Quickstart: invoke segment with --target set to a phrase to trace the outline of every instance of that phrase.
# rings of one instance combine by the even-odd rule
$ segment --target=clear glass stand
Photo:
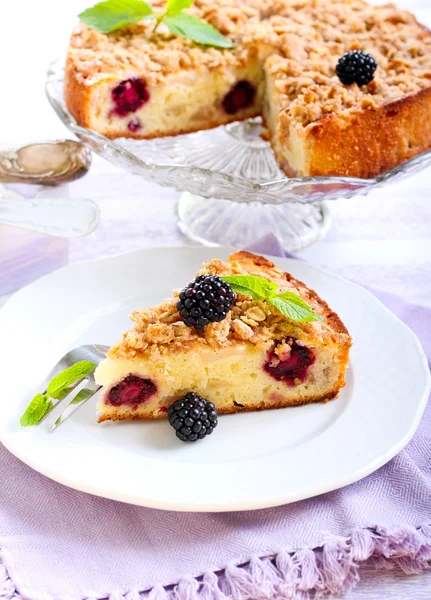
[[[183,233],[193,240],[208,246],[235,246],[243,248],[270,233],[275,234],[286,249],[292,252],[300,250],[324,236],[329,228],[331,219],[326,203],[314,204],[304,204],[294,203],[273,205],[254,202],[246,204],[223,200],[203,197],[185,192],[180,197],[177,206],[177,223]]]
[[[298,203],[276,204],[266,204],[256,201],[247,203],[215,198],[208,198],[187,192],[181,195],[177,205],[177,222],[182,232],[188,237],[202,244],[212,246],[234,246],[245,247],[269,233],[275,234],[288,251],[296,251],[320,239],[327,231],[330,225],[329,211],[325,204],[302,204]],[[235,140],[235,145],[238,152],[248,157],[248,178],[256,177],[256,170],[268,172],[259,173],[258,179],[270,179],[277,175],[278,165],[268,162],[268,144],[261,136],[263,129],[259,121],[252,121],[236,123],[226,126],[225,132]],[[226,155],[221,152],[218,160],[224,160]]]
[[[359,179],[346,176],[334,177],[305,177],[289,178],[281,171],[269,144],[262,136],[263,129],[260,118],[185,135],[147,140],[121,139],[111,140],[86,128],[79,126],[69,112],[64,101],[64,60],[61,58],[50,65],[47,76],[46,92],[51,105],[66,127],[100,156],[140,177],[144,188],[146,180],[173,188],[182,193],[177,206],[177,220],[180,228],[189,238],[207,245],[227,245],[235,247],[244,247],[270,232],[276,234],[287,250],[296,251],[316,241],[325,234],[330,224],[327,202],[367,194],[371,191],[409,176],[431,164],[431,151],[415,157],[372,179]]]

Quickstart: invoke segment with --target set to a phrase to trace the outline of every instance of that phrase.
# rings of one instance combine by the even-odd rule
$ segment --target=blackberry
[[[255,86],[246,80],[243,80],[236,83],[224,97],[222,101],[222,108],[226,113],[231,115],[235,114],[239,111],[252,105],[256,94],[256,90]]]
[[[350,85],[356,82],[358,86],[368,85],[374,78],[374,74],[377,68],[377,63],[373,56],[362,51],[355,50],[347,53],[339,59],[336,69],[336,73],[343,84]]]
[[[111,96],[115,106],[114,105],[113,113],[120,117],[124,117],[130,113],[136,112],[138,109],[149,101],[150,97],[148,90],[144,82],[137,78],[133,77],[129,79],[121,81],[111,92]]]
[[[213,432],[218,423],[218,416],[214,404],[197,395],[193,392],[189,392],[182,398],[176,401],[169,407],[168,412],[169,423],[176,431],[176,436],[182,441],[194,442],[205,437]]]
[[[217,276],[207,275],[200,275],[192,282],[180,293],[177,307],[184,322],[188,326],[200,330],[204,329],[209,323],[221,321],[225,318],[235,299],[235,295],[229,284],[223,282],[221,278]]]

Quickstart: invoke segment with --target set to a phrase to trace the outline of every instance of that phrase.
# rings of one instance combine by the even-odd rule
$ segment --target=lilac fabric
[[[75,600],[106,598],[113,600],[223,600],[262,600],[266,598],[305,600],[345,591],[357,582],[360,562],[370,559],[380,568],[389,568],[395,564],[407,573],[416,573],[431,567],[431,403],[429,403],[414,440],[386,466],[362,481],[326,495],[274,509],[242,513],[200,514],[165,512],[128,505],[95,497],[66,488],[33,471],[0,446],[0,599]],[[417,333],[431,359],[431,310],[407,304],[391,295],[377,293],[381,300]],[[252,248],[267,254],[284,255],[275,239],[265,239]]]

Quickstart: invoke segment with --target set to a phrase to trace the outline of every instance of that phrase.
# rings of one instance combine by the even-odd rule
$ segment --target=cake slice
[[[173,297],[157,307],[134,312],[131,316],[136,325],[123,336],[122,340],[111,348],[106,359],[99,365],[95,373],[96,381],[104,387],[97,406],[100,421],[110,420],[165,418],[171,403],[191,391],[214,403],[219,414],[278,408],[331,400],[344,385],[351,339],[342,321],[315,292],[264,258],[241,250],[232,255],[227,263],[215,258],[198,272],[198,276],[256,275],[276,284],[279,292],[294,292],[322,319],[311,322],[298,322],[285,316],[265,300],[254,300],[250,295],[237,293],[230,309],[222,320],[210,323],[200,330],[186,325],[177,307],[180,292],[174,292]]]

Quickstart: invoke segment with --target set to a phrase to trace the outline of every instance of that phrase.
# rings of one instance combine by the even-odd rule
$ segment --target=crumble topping
[[[371,6],[362,0],[216,0],[196,0],[188,12],[210,23],[238,45],[232,49],[220,49],[196,45],[190,40],[172,35],[163,26],[153,35],[154,20],[144,20],[107,35],[94,31],[81,23],[72,35],[68,58],[81,81],[89,85],[106,78],[139,75],[150,85],[164,82],[170,74],[190,71],[195,76],[214,69],[246,66],[251,60],[266,61],[269,76],[275,79],[276,97],[273,101],[279,111],[285,109],[289,118],[303,126],[309,125],[328,113],[342,113],[349,110],[374,108],[429,87],[431,82],[431,35],[411,14],[392,5]],[[345,53],[358,48],[372,54],[379,64],[374,81],[363,87],[342,85],[335,73],[336,61]],[[162,9],[165,0],[158,0],[153,4],[156,11]]]
[[[246,66],[252,58],[258,56],[257,39],[272,42],[276,40],[270,27],[264,26],[261,31],[256,27],[265,13],[265,6],[271,5],[269,0],[249,0],[245,3],[241,0],[217,0],[216,4],[209,0],[197,0],[187,12],[210,23],[237,44],[234,48],[223,50],[207,46],[198,45],[188,39],[176,36],[170,33],[166,26],[162,23],[154,34],[154,20],[146,19],[108,34],[102,34],[81,23],[73,30],[67,59],[73,64],[78,78],[89,86],[112,75],[126,78],[132,75],[141,75],[148,86],[165,82],[167,76],[183,71],[202,72],[221,67],[235,67]],[[163,10],[164,0],[158,0],[152,4],[155,12]]]
[[[317,34],[313,40],[311,33],[302,36],[298,46],[292,43],[292,37],[282,45],[282,53],[270,57],[267,62],[267,72],[274,81],[275,93],[274,101],[279,111],[283,109],[293,123],[307,126],[328,114],[339,114],[351,110],[373,109],[429,87],[431,83],[431,36],[428,30],[418,24],[413,15],[392,5],[370,6],[361,0],[345,1],[310,0],[307,4],[307,12]],[[346,86],[341,83],[334,71],[339,57],[352,50],[362,50],[373,55],[379,65],[374,80],[369,84],[360,88],[357,84]],[[303,14],[289,12],[289,18],[303,28]],[[278,4],[281,14],[287,14],[285,1],[281,0]]]
[[[326,318],[323,322],[297,323],[284,316],[265,301],[256,301],[249,296],[238,294],[232,308],[223,321],[211,323],[202,331],[198,331],[185,325],[176,307],[180,290],[174,290],[172,298],[166,300],[158,307],[134,311],[131,315],[131,319],[136,325],[124,335],[122,341],[110,350],[109,356],[129,358],[144,354],[146,358],[157,360],[160,355],[175,352],[179,353],[194,345],[204,347],[227,347],[241,341],[268,348],[272,345],[273,341],[291,337],[319,345],[333,342],[336,338]],[[279,291],[293,291],[302,297],[313,309],[317,314],[327,316],[328,308],[318,300],[313,292],[300,282],[288,276],[274,266],[261,267],[247,263],[233,255],[228,263],[215,259],[198,271],[197,275],[208,274],[216,275],[253,274],[277,282]]]

